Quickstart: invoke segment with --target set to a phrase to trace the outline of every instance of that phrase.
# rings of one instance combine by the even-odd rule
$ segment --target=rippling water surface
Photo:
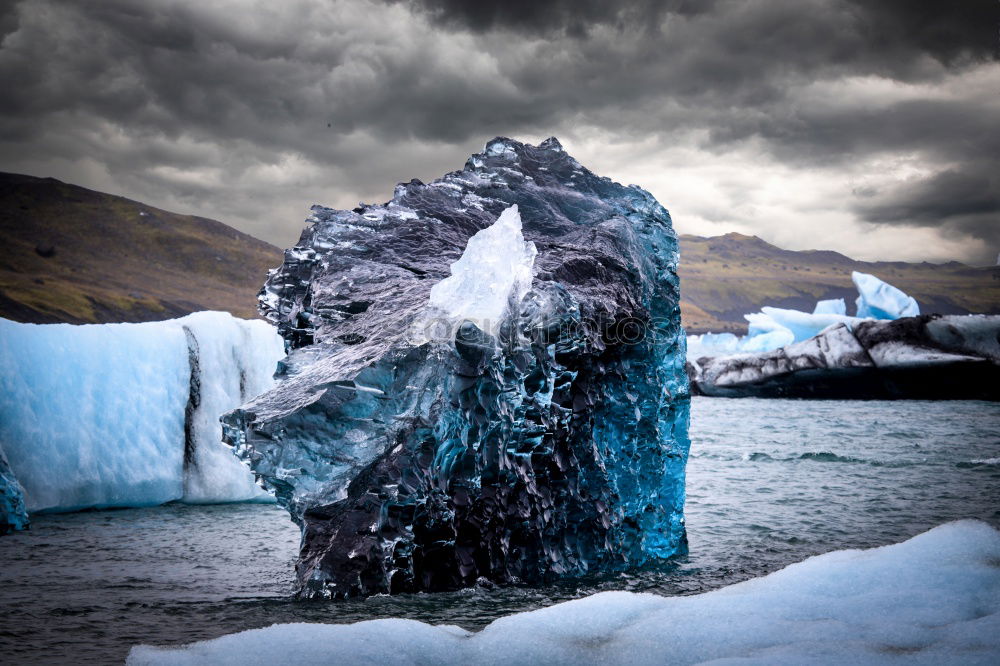
[[[268,505],[172,506],[34,517],[31,531],[0,539],[0,663],[114,663],[123,660],[131,644],[182,644],[279,622],[346,622],[394,616],[477,629],[500,616],[604,590],[623,589],[672,595],[698,593],[765,573],[828,550],[891,544],[950,520],[974,516],[1000,526],[1000,404],[976,402],[825,402],[696,398],[692,410],[692,446],[688,469],[687,520],[691,554],[659,569],[538,589],[469,590],[457,593],[384,597],[343,603],[291,601],[290,596],[298,534],[283,510]]]

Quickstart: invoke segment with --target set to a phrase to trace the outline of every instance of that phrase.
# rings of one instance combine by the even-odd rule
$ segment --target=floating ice
[[[927,325],[928,337],[938,346],[962,353],[988,358],[996,364],[1000,364],[1000,319],[996,316],[979,314],[964,316],[949,316],[931,319]]]
[[[225,313],[204,312],[165,322],[74,326],[69,324],[37,325],[0,320],[0,443],[24,492],[28,511],[152,505],[179,499],[195,502],[234,501],[264,498],[249,472],[221,441],[220,414],[272,385],[271,374],[284,349],[280,339],[264,321],[241,321]]]
[[[745,318],[748,322],[748,334],[739,340],[737,347],[740,351],[758,351],[776,346],[783,346],[795,341],[794,333],[783,326],[766,313],[745,314]]]
[[[858,317],[888,320],[919,315],[919,307],[915,299],[909,296],[897,288],[872,275],[855,271],[850,275],[859,293],[856,303]]]
[[[819,300],[814,308],[813,314],[823,314],[846,315],[846,304],[843,298],[837,299]]]
[[[687,357],[693,359],[709,356],[740,353],[741,338],[731,333],[704,333],[706,334],[687,336]]]
[[[640,665],[717,663],[794,664],[1000,663],[1000,532],[979,521],[962,521],[943,525],[899,544],[868,550],[837,551],[814,557],[769,575],[696,596],[665,597],[624,592],[608,592],[496,620],[478,634],[452,626],[435,626],[404,619],[375,620],[346,625],[287,624],[252,630],[178,648],[133,647],[127,659],[128,666],[240,665],[288,663],[419,664],[462,665],[542,664],[576,666],[581,664]]]
[[[951,399],[999,400],[1000,393],[1000,316],[957,316],[920,315],[896,320],[860,320],[849,326],[837,322],[809,339],[769,351],[757,353],[726,353],[693,357],[687,363],[693,390],[705,395],[728,397],[780,397],[854,399]]]
[[[857,323],[860,319],[839,314],[827,313],[812,314],[794,310],[763,306],[762,313],[773,321],[779,329],[783,329],[792,332],[793,342],[801,342],[813,337],[823,330],[835,324],[844,324],[850,328]],[[765,351],[762,349],[751,349],[744,347],[745,351]]]
[[[392,203],[343,211],[314,207],[311,226],[265,286],[260,310],[278,326],[291,348],[275,388],[225,417],[225,435],[304,530],[297,572],[302,595],[343,596],[458,589],[484,578],[498,583],[537,582],[643,565],[685,550],[682,510],[687,447],[688,392],[678,307],[677,244],[668,212],[642,188],[617,184],[583,169],[553,138],[535,147],[499,137],[457,171],[427,185],[415,180],[396,187]],[[449,322],[444,334],[412,336],[413,327],[438,312]]]
[[[688,336],[687,357],[691,362],[700,358],[733,354],[767,352],[798,342],[806,341],[833,325],[842,324],[849,328],[866,319],[892,320],[920,314],[915,300],[896,288],[870,275],[854,272],[851,277],[859,291],[857,316],[847,316],[844,299],[819,300],[811,313],[768,306],[762,307],[761,312],[743,315],[749,324],[747,334],[736,339],[710,333]]]

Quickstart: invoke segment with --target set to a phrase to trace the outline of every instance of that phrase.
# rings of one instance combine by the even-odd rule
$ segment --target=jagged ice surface
[[[260,321],[249,321],[218,313],[202,312],[178,320],[193,334],[194,340],[189,337],[189,349],[193,342],[197,347],[199,376],[198,397],[199,403],[188,418],[190,444],[185,469],[183,501],[190,503],[207,503],[271,499],[254,481],[252,472],[235,457],[232,448],[223,444],[220,416],[242,402],[265,391],[273,385],[273,375],[284,350],[283,342],[272,326]]]
[[[23,494],[23,490],[10,467],[2,448],[0,446],[0,535],[27,528],[29,522]]]
[[[0,443],[24,492],[28,511],[73,510],[91,507],[144,506],[180,499],[193,502],[234,501],[266,498],[248,471],[221,441],[220,414],[271,386],[273,370],[284,349],[281,340],[266,322],[239,320],[225,313],[203,312],[164,322],[73,326],[68,324],[36,325],[0,320]]]
[[[498,620],[474,634],[453,626],[432,626],[408,619],[377,620],[348,625],[298,624],[276,625],[177,648],[135,647],[126,661],[131,666],[303,663],[402,664],[597,664],[622,665],[719,663],[764,664],[997,664],[1000,660],[1000,532],[977,520],[945,524],[902,543],[869,550],[836,551],[805,560],[767,576],[695,596],[669,597],[611,591]]]
[[[539,582],[596,571],[613,571],[659,560],[684,550],[683,484],[687,447],[688,392],[678,305],[677,244],[668,213],[644,190],[595,176],[570,157],[553,138],[535,147],[499,137],[457,171],[429,184],[414,180],[397,186],[391,202],[342,211],[314,206],[310,225],[262,290],[261,308],[292,347],[275,388],[225,417],[225,435],[304,529],[297,577],[303,594],[329,596],[455,589],[487,579],[501,583]],[[443,332],[413,336],[429,318],[446,322]],[[636,340],[627,339],[630,325],[648,334]]]

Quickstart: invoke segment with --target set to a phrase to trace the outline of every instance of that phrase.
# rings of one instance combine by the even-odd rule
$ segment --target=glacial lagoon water
[[[698,593],[761,575],[824,551],[892,544],[956,518],[980,518],[1000,528],[1000,404],[979,402],[826,402],[695,398],[692,410],[692,447],[688,470],[687,521],[691,554],[656,569],[544,588],[476,589],[446,594],[397,596],[338,603],[293,601],[290,596],[298,531],[274,505],[167,506],[155,508],[35,516],[31,531],[0,539],[0,663],[121,663],[132,644],[181,644],[280,622],[349,622],[382,617],[403,617],[476,629],[501,616],[605,590],[621,589],[670,595]]]

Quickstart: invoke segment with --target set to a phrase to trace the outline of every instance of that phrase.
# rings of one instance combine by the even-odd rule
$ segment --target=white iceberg
[[[856,298],[857,316],[861,318],[869,318],[885,320],[892,320],[904,317],[916,316],[920,314],[919,307],[915,299],[897,288],[872,275],[853,271],[851,277],[860,295]]]
[[[268,497],[255,484],[251,474],[221,441],[220,415],[270,387],[277,361],[284,356],[282,340],[264,321],[244,321],[220,312],[201,312],[176,320],[136,324],[79,325],[33,325],[0,319],[0,445],[6,453],[12,471],[23,488],[28,511],[73,510],[92,507],[149,506],[180,499],[192,502],[241,501]]]
[[[687,337],[687,357],[696,359],[702,356],[725,355],[739,353],[741,338],[731,333],[707,333],[700,335],[692,335]]]
[[[843,298],[838,299],[819,300],[814,308],[813,313],[817,315],[822,314],[846,315],[846,304]]]
[[[763,315],[771,319],[779,330],[783,329],[791,332],[794,342],[801,342],[813,337],[830,326],[843,323],[850,328],[861,319],[840,314],[826,313],[806,313],[801,311],[764,306],[762,310]],[[755,351],[767,351],[770,349],[752,350]]]
[[[730,334],[705,334],[688,336],[687,358],[692,361],[705,357],[767,352],[810,339],[831,326],[842,324],[851,329],[859,322],[868,319],[890,320],[919,315],[919,307],[914,299],[898,289],[871,275],[853,271],[852,279],[859,292],[856,316],[847,316],[845,299],[818,300],[812,313],[763,305],[760,312],[743,315],[748,322],[748,333],[741,337]]]
[[[814,557],[767,576],[695,596],[668,597],[624,592],[608,592],[497,620],[476,634],[454,626],[433,626],[412,620],[390,619],[339,625],[287,624],[242,632],[178,648],[134,647],[126,660],[130,666],[214,664],[231,665],[294,663],[467,665],[472,664],[624,665],[667,664],[891,664],[1000,664],[1000,532],[979,521],[961,521],[944,525],[902,543],[869,550],[842,550]]]

